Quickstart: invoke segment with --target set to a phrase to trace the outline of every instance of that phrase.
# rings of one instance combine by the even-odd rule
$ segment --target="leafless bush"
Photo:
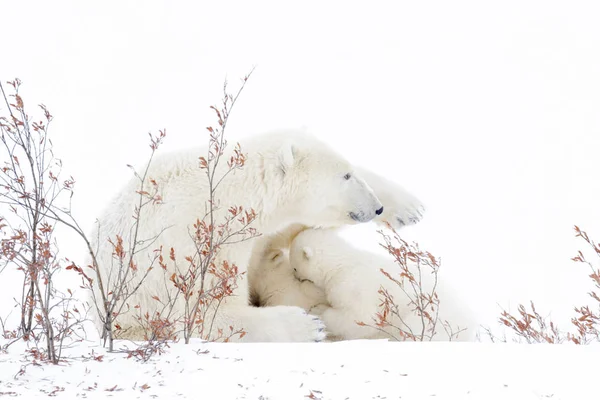
[[[534,302],[530,301],[530,311],[522,303],[518,307],[518,315],[516,316],[505,310],[502,311],[499,321],[514,332],[517,337],[523,340],[527,343],[563,343],[567,338],[558,328],[555,323],[548,318],[543,316],[536,310]]]
[[[438,274],[441,262],[429,252],[420,249],[417,243],[409,243],[402,239],[390,224],[386,224],[391,233],[387,234],[382,230],[377,231],[382,237],[384,242],[379,244],[393,257],[395,262],[400,268],[399,274],[394,276],[384,269],[380,269],[382,274],[401,289],[406,298],[400,303],[400,299],[395,299],[393,294],[381,285],[378,292],[381,296],[380,310],[373,319],[373,324],[368,324],[363,321],[357,321],[359,325],[371,327],[385,333],[395,340],[402,341],[408,340],[415,341],[431,341],[441,325],[449,340],[456,339],[461,332],[465,330],[458,327],[453,327],[448,321],[440,319],[439,312],[440,300],[438,296]],[[410,308],[410,312],[417,317],[418,322],[415,326],[406,315],[406,308]],[[404,304],[407,298],[408,302]]]
[[[253,209],[245,210],[239,206],[229,206],[227,216],[222,220],[217,220],[215,214],[222,207],[216,196],[219,186],[229,174],[243,167],[246,159],[238,142],[228,160],[223,159],[226,146],[225,131],[230,114],[250,75],[242,79],[241,87],[235,96],[227,93],[227,81],[223,87],[224,96],[220,106],[210,106],[217,116],[218,127],[208,126],[209,143],[207,155],[199,157],[199,168],[205,170],[209,188],[209,196],[203,216],[193,221],[190,237],[194,244],[194,253],[184,255],[185,262],[178,261],[176,248],[165,249],[161,247],[154,249],[152,261],[142,270],[133,260],[137,253],[146,249],[137,243],[154,243],[160,237],[138,239],[138,229],[141,209],[149,204],[161,206],[157,182],[146,175],[153,155],[164,134],[154,138],[151,143],[152,153],[144,174],[138,176],[140,201],[135,210],[132,238],[127,249],[121,236],[109,240],[113,249],[113,259],[116,264],[117,277],[108,288],[99,273],[95,273],[98,283],[96,289],[102,297],[102,304],[108,304],[101,312],[105,335],[112,351],[113,330],[119,335],[122,329],[116,322],[119,314],[134,311],[136,322],[146,342],[133,351],[127,350],[130,355],[145,362],[152,354],[159,354],[169,341],[176,340],[182,335],[186,344],[194,334],[205,340],[218,340],[227,341],[234,336],[245,336],[243,329],[231,327],[227,330],[218,327],[214,333],[213,325],[220,305],[235,290],[240,274],[236,265],[225,260],[216,262],[221,247],[254,238],[258,233],[250,226],[257,216]],[[142,285],[146,275],[132,287],[131,283],[137,273],[147,274],[154,268],[160,268],[163,273],[163,290],[151,296],[158,306],[151,312],[127,301]],[[88,245],[93,262],[92,269],[99,271],[94,251]],[[217,165],[227,162],[225,173],[217,174]],[[147,179],[150,183],[149,189],[144,186]]]
[[[10,115],[1,118],[2,142],[9,156],[2,170],[2,200],[13,214],[11,218],[0,216],[1,244],[0,272],[13,263],[24,275],[22,299],[19,303],[21,318],[19,330],[9,330],[1,319],[3,338],[9,340],[46,338],[47,345],[42,352],[37,346],[31,351],[34,359],[58,362],[65,337],[73,335],[74,327],[85,319],[85,315],[75,307],[71,307],[72,291],[62,294],[53,286],[53,277],[60,269],[77,273],[81,279],[81,287],[90,290],[102,327],[101,335],[110,352],[114,350],[114,339],[120,336],[122,329],[116,321],[118,316],[128,312],[136,313],[138,322],[144,329],[146,342],[129,355],[143,360],[159,352],[181,333],[187,344],[194,333],[206,340],[227,340],[236,335],[242,336],[246,334],[240,327],[214,330],[215,317],[221,303],[234,292],[240,274],[237,266],[225,260],[216,262],[221,247],[250,239],[259,235],[251,225],[257,216],[253,209],[227,205],[228,215],[222,220],[216,220],[215,213],[223,207],[215,196],[219,186],[229,174],[243,167],[246,159],[238,142],[229,159],[223,159],[226,146],[225,132],[230,113],[251,73],[243,79],[241,87],[235,96],[227,93],[227,81],[224,86],[224,96],[220,107],[212,106],[218,119],[218,127],[208,127],[209,143],[207,155],[199,157],[199,168],[205,170],[210,190],[204,216],[196,219],[189,234],[196,251],[184,257],[185,265],[175,263],[176,249],[170,247],[168,255],[164,255],[162,246],[153,250],[154,256],[143,265],[138,265],[136,254],[149,249],[162,233],[153,238],[143,238],[139,229],[142,209],[150,205],[160,206],[159,184],[147,174],[154,156],[165,135],[164,129],[155,136],[150,135],[150,157],[141,173],[134,172],[137,182],[137,197],[128,242],[120,235],[108,238],[97,237],[97,242],[108,241],[112,249],[112,266],[98,265],[97,249],[74,217],[71,206],[75,181],[71,178],[60,181],[60,161],[53,157],[51,143],[47,136],[47,127],[52,118],[45,106],[41,106],[45,120],[31,123],[18,92],[20,80],[9,82],[15,91],[13,103],[9,103],[2,87]],[[149,272],[155,268],[163,269],[165,285],[175,289],[175,296],[164,299],[154,296],[155,300],[162,304],[162,309],[152,314],[129,301],[132,296],[143,284]],[[91,265],[81,266],[67,259],[58,259],[58,247],[53,235],[56,224],[62,224],[76,233],[85,242]],[[184,300],[183,316],[174,312],[179,296]],[[217,174],[217,165],[227,163],[225,173]],[[115,272],[106,276],[100,273],[109,269]],[[182,332],[176,330],[177,323],[182,323]],[[174,268],[167,268],[167,256]]]
[[[184,305],[183,316],[183,337],[186,344],[194,334],[205,340],[218,341],[227,341],[234,336],[244,337],[245,333],[241,328],[229,327],[228,331],[218,328],[215,336],[213,326],[219,307],[233,292],[237,286],[237,280],[241,276],[236,265],[224,260],[217,264],[217,257],[222,247],[244,241],[258,236],[256,230],[250,226],[256,218],[254,209],[246,210],[240,206],[229,206],[227,215],[223,220],[217,221],[215,215],[222,207],[216,196],[219,186],[228,175],[243,167],[246,159],[238,142],[229,160],[223,159],[227,143],[225,136],[226,127],[232,110],[247,81],[251,72],[242,79],[242,85],[235,95],[227,93],[227,81],[223,88],[224,96],[220,106],[211,106],[217,117],[218,126],[206,127],[209,134],[208,153],[204,156],[199,157],[199,167],[206,172],[209,190],[209,197],[205,207],[205,214],[194,222],[190,237],[194,244],[194,253],[185,255],[185,265],[179,265],[176,260],[174,247],[169,249],[169,258],[175,270],[168,278],[177,290],[176,295],[168,299],[155,298],[164,306],[161,312],[156,314],[155,321],[169,321],[173,314],[177,297],[182,297]],[[222,162],[227,162],[227,168],[221,175],[217,175],[217,168]],[[159,262],[164,271],[169,271],[161,255]]]
[[[145,362],[151,359],[155,355],[160,355],[165,353],[165,349],[169,347],[169,339],[163,338],[156,339],[148,339],[146,340],[135,348],[131,350],[126,350],[127,355],[128,354],[127,358],[133,358],[139,361]]]
[[[589,261],[585,257],[582,251],[578,251],[578,255],[572,258],[573,261],[583,263],[587,265],[591,271],[589,276],[595,289],[587,293],[594,301],[595,306],[591,307],[587,306],[574,307],[576,316],[571,319],[572,324],[576,327],[577,333],[568,337],[571,341],[577,344],[586,344],[600,341],[600,298],[596,290],[600,290],[600,266]],[[592,241],[586,232],[581,230],[578,226],[574,226],[576,237],[580,237],[587,245],[591,250],[597,262],[600,261],[600,243]]]
[[[96,286],[89,286],[93,297],[102,326],[101,338],[108,343],[109,352],[113,350],[115,337],[121,333],[121,327],[115,322],[118,316],[131,310],[139,308],[139,306],[129,304],[129,300],[144,283],[147,276],[156,265],[160,256],[158,249],[154,252],[154,256],[150,259],[146,265],[139,265],[135,256],[157,240],[158,236],[150,238],[140,236],[139,226],[141,221],[140,216],[144,208],[150,205],[160,205],[162,200],[159,194],[158,183],[147,175],[155,154],[166,135],[166,130],[161,130],[157,136],[150,135],[150,156],[141,175],[130,166],[138,183],[137,193],[138,197],[132,217],[132,224],[130,230],[132,234],[130,239],[126,244],[121,236],[117,235],[113,238],[98,238],[107,240],[113,249],[112,256],[112,268],[113,274],[109,274],[105,280],[102,276],[101,269],[108,270],[108,266],[98,265],[97,254],[88,243],[88,249],[90,253],[92,262],[91,268],[95,272]],[[136,284],[132,285],[134,279],[138,280]],[[97,301],[99,295],[101,302]]]
[[[136,273],[147,274],[160,257],[158,253],[148,265],[138,266],[134,259],[142,244],[153,242],[138,237],[140,211],[150,203],[157,204],[161,202],[157,183],[146,175],[155,153],[165,136],[164,130],[155,136],[150,135],[151,154],[142,175],[134,173],[139,182],[139,200],[134,211],[132,227],[133,237],[130,243],[124,243],[122,237],[106,238],[113,247],[113,262],[117,264],[117,273],[104,282],[91,241],[72,214],[71,205],[75,181],[71,178],[60,181],[61,162],[54,157],[47,129],[53,117],[44,105],[40,105],[45,119],[33,123],[26,113],[23,100],[17,91],[21,83],[18,79],[8,83],[14,88],[14,102],[10,104],[2,86],[2,93],[7,104],[9,115],[0,119],[3,147],[8,156],[0,175],[3,191],[0,198],[12,214],[0,217],[0,229],[3,234],[0,251],[0,272],[11,264],[24,273],[23,292],[19,305],[21,322],[18,331],[7,329],[2,321],[3,337],[12,343],[20,338],[37,341],[43,337],[47,342],[43,351],[37,346],[30,351],[34,361],[47,360],[57,364],[66,338],[73,335],[75,331],[87,317],[87,307],[80,311],[73,303],[73,293],[68,288],[66,293],[59,292],[54,286],[54,275],[61,270],[71,270],[81,275],[81,287],[88,289],[101,298],[95,304],[103,326],[102,337],[109,342],[109,350],[113,350],[114,332],[120,328],[112,322],[123,310],[129,308],[128,300],[144,281],[143,277],[135,288],[128,285]],[[67,259],[58,259],[58,246],[54,238],[56,224],[63,224],[78,234],[83,240],[91,257],[91,265],[83,268]]]
[[[0,137],[5,155],[0,175],[0,202],[8,209],[7,214],[0,217],[0,229],[2,236],[0,243],[0,271],[11,265],[23,274],[21,299],[18,303],[20,310],[20,322],[18,330],[7,332],[3,322],[4,336],[14,339],[21,338],[36,344],[29,350],[35,361],[49,361],[56,364],[61,360],[61,353],[66,339],[78,333],[85,316],[73,303],[73,294],[69,288],[65,294],[55,287],[55,276],[64,266],[67,260],[59,258],[59,248],[55,240],[56,221],[53,210],[69,200],[75,183],[72,177],[61,181],[60,175],[62,164],[54,155],[48,133],[48,127],[52,120],[52,115],[44,105],[39,105],[43,115],[40,120],[34,120],[27,114],[23,100],[19,93],[21,81],[16,79],[7,83],[14,89],[8,96],[0,82],[0,90],[7,108],[7,115],[0,116]],[[39,346],[40,340],[45,342],[43,346]]]
[[[580,250],[576,256],[572,258],[573,261],[587,265],[591,271],[589,276],[595,289],[588,293],[593,300],[594,306],[584,306],[574,307],[575,316],[571,318],[572,327],[575,328],[575,333],[569,332],[562,329],[548,317],[542,316],[536,309],[534,302],[530,301],[529,308],[519,303],[518,314],[514,315],[503,309],[499,320],[500,324],[508,328],[515,336],[513,341],[531,343],[548,343],[555,344],[569,342],[576,344],[587,344],[600,341],[600,298],[597,292],[600,287],[600,268],[585,257],[584,253]],[[582,239],[591,251],[596,260],[600,260],[600,244],[589,238],[588,234],[577,226],[574,226],[575,236]],[[493,341],[506,341],[506,337],[500,340],[489,328],[485,328],[485,334]]]

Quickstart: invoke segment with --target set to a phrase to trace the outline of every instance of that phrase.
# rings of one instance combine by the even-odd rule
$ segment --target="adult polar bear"
[[[414,223],[421,217],[422,207],[418,200],[405,191],[398,190],[390,196],[386,180],[367,172],[370,183],[386,204],[385,210],[372,189],[339,154],[311,135],[302,132],[286,131],[257,135],[242,141],[242,151],[248,156],[244,167],[227,176],[220,184],[215,197],[224,206],[215,212],[215,221],[222,221],[231,205],[253,208],[258,215],[252,226],[260,233],[267,236],[296,223],[311,227],[334,227],[371,221],[378,215],[399,225]],[[205,215],[209,191],[205,171],[199,168],[198,157],[207,153],[205,147],[180,152],[166,153],[156,158],[147,174],[158,183],[162,204],[149,204],[142,209],[138,231],[139,251],[134,260],[143,270],[153,256],[153,250],[161,246],[165,249],[175,248],[178,265],[186,265],[184,257],[195,253],[189,229],[195,221]],[[213,326],[242,328],[246,333],[242,340],[237,337],[231,339],[255,342],[284,341],[318,341],[324,337],[322,322],[299,307],[287,306],[257,308],[249,306],[249,289],[245,274],[238,282],[238,288],[219,307]],[[132,219],[138,198],[139,181],[132,179],[110,203],[99,219],[98,233],[91,236],[101,239],[91,245],[97,249],[97,261],[106,288],[108,277],[116,277],[112,245],[107,241],[121,235],[125,244],[130,244]],[[176,289],[164,281],[164,275],[159,267],[149,272],[144,283],[128,300],[129,305],[137,305],[152,316],[160,306],[151,296],[167,299]],[[218,266],[223,259],[238,266],[240,272],[246,271],[253,249],[255,238],[222,247],[216,260]],[[136,316],[132,311],[119,315],[115,320],[123,329],[122,338],[141,339],[143,334],[137,327]],[[136,287],[142,274],[137,273],[128,283],[128,287]],[[222,176],[227,167],[223,161],[216,170],[216,177]],[[170,260],[165,256],[169,275],[175,269]],[[180,295],[175,311],[184,310]],[[228,160],[233,149],[226,149],[223,159]],[[99,318],[96,314],[96,325],[100,328]]]

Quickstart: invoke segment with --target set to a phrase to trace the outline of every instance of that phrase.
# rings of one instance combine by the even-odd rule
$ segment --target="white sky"
[[[147,156],[147,132],[167,128],[166,151],[206,142],[205,126],[215,123],[208,106],[219,101],[223,79],[228,76],[233,89],[254,64],[257,68],[232,116],[229,139],[275,128],[307,127],[356,163],[361,163],[405,185],[422,198],[429,207],[425,221],[407,233],[442,259],[445,273],[483,318],[493,321],[498,313],[495,302],[506,305],[535,298],[543,309],[559,316],[585,297],[587,270],[569,260],[578,248],[571,226],[576,223],[600,239],[600,158],[600,44],[599,3],[592,1],[506,1],[502,2],[450,1],[299,2],[292,6],[274,1],[158,2],[149,0],[100,2],[32,1],[4,2],[0,5],[2,46],[0,76],[3,82],[16,76],[24,80],[23,93],[31,106],[43,101],[56,117],[52,129],[56,152],[79,183],[75,207],[82,223],[90,228],[100,209],[130,174],[125,164],[140,164]],[[377,248],[377,236],[371,226],[354,229],[348,235],[362,240],[361,247]],[[75,241],[69,241],[64,252],[80,251]]]

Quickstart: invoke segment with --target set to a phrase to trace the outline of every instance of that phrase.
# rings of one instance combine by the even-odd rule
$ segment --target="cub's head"
[[[293,275],[293,271],[290,265],[288,254],[289,252],[287,248],[277,248],[267,247],[263,249],[255,249],[250,260],[248,271],[249,282],[250,286],[257,285],[268,284],[270,281],[278,279],[279,275],[286,274]]]
[[[285,290],[285,284],[296,279],[287,256],[287,249],[279,249],[266,247],[253,252],[248,270],[248,283],[250,290],[250,304],[257,307],[271,305],[271,296],[281,290]]]
[[[309,226],[320,227],[333,227],[345,224],[362,223],[370,221],[383,212],[383,206],[366,182],[355,172],[349,162],[335,152],[325,144],[306,134],[295,140],[290,140],[282,144],[279,154],[279,162],[283,183],[284,196],[290,203],[289,208],[294,214],[295,222],[299,222]]]
[[[335,230],[325,229],[307,229],[298,234],[291,243],[289,254],[290,263],[296,277],[301,280],[307,279],[312,281],[318,286],[325,287],[324,279],[327,277],[327,273],[334,269],[338,268],[340,260],[336,256],[338,248],[343,251],[343,243],[341,238],[336,234]]]
[[[283,249],[271,249],[266,251],[263,255],[262,263],[262,267],[268,271],[272,271],[276,269],[291,269],[288,258],[285,253]]]

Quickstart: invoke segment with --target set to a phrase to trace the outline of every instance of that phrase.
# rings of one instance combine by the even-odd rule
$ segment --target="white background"
[[[581,244],[573,238],[574,223],[600,238],[600,42],[599,5],[594,1],[438,1],[302,2],[230,1],[196,2],[122,1],[91,2],[3,1],[0,5],[0,79],[22,78],[26,105],[45,103],[56,117],[51,130],[56,152],[78,183],[74,206],[80,220],[89,230],[104,204],[130,175],[126,163],[139,165],[148,157],[147,132],[167,128],[166,150],[206,143],[206,126],[216,122],[208,106],[219,102],[223,80],[227,77],[233,90],[253,65],[257,67],[232,116],[229,139],[277,128],[308,128],[355,163],[363,164],[405,185],[428,205],[426,220],[406,233],[442,259],[444,275],[453,282],[486,323],[493,323],[499,312],[498,304],[514,309],[517,302],[535,299],[543,312],[564,318],[575,304],[586,299],[587,270],[569,260]],[[348,231],[361,247],[376,249],[378,237],[371,224]],[[71,238],[62,247],[68,257],[80,257],[82,248]],[[15,287],[1,275],[2,288]]]

